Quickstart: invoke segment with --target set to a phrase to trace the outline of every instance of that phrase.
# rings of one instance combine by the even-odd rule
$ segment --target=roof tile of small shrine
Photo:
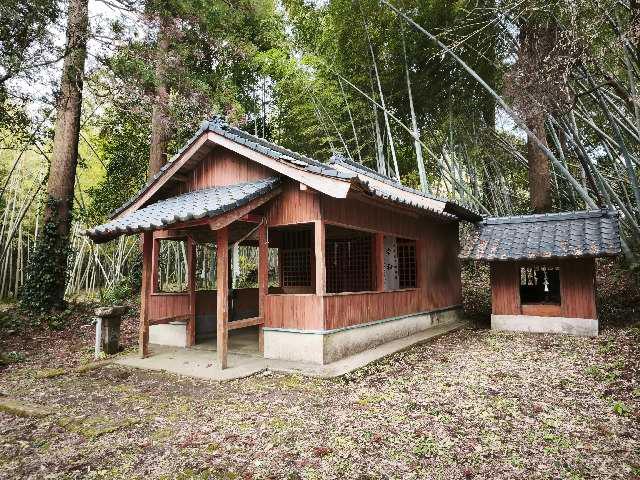
[[[94,240],[102,241],[123,234],[131,234],[170,226],[175,223],[214,217],[244,205],[250,201],[272,191],[281,181],[277,178],[268,178],[252,182],[211,188],[190,192],[153,203],[130,214],[86,231],[87,235]]]
[[[621,248],[618,213],[612,210],[594,210],[590,211],[486,218],[479,223],[471,239],[466,243],[461,252],[460,258],[472,260],[502,261],[611,256],[619,255]]]

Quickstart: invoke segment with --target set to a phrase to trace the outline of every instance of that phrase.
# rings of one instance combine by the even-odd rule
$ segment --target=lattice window
[[[415,240],[402,239],[398,238],[397,243],[398,270],[399,288],[401,289],[417,287],[417,275],[416,252],[416,244]]]
[[[312,287],[311,265],[312,261],[312,232],[308,230],[283,231],[283,247],[281,250],[281,283],[283,287]]]
[[[186,240],[175,240],[163,239],[158,241],[157,247],[159,248],[158,255],[157,272],[157,292],[179,293],[188,291],[187,244]]]
[[[560,304],[561,300],[560,291],[560,271],[558,266],[539,264],[520,266],[520,296],[522,304],[544,303],[551,304]]]
[[[349,292],[368,291],[372,290],[372,235],[363,235],[355,238],[343,239],[327,239],[325,244],[326,270],[326,288],[329,293]]]

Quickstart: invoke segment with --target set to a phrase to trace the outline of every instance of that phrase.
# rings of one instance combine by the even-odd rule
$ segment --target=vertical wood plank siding
[[[150,320],[160,319],[175,316],[190,315],[190,296],[188,293],[178,294],[164,294],[152,294],[149,299],[149,316]]]
[[[309,190],[301,191],[298,182],[288,180],[283,183],[282,193],[270,202],[266,215],[267,223],[269,227],[281,225],[286,225],[300,223],[305,223],[321,219],[320,200],[320,194]]]
[[[595,296],[595,261],[591,258],[567,260],[560,262],[560,273],[562,313],[564,317],[573,318],[589,318],[593,319],[597,318],[597,314]]]
[[[519,274],[519,264],[512,262],[492,262],[490,267],[491,275],[492,309],[492,313],[500,315],[516,315],[521,313],[520,308],[520,302],[519,287],[520,283]]]
[[[293,294],[291,295],[267,295],[265,299],[265,307],[266,313],[265,326],[273,328],[284,328],[308,330],[323,330],[323,298],[312,294]]]
[[[187,188],[188,191],[198,190],[215,186],[223,186],[252,181],[268,177],[274,174],[268,169],[231,151],[221,148],[215,149],[192,170],[188,175]]]
[[[322,201],[323,221],[379,232],[400,237],[416,239],[418,288],[391,292],[368,292],[327,295],[323,298],[324,326],[326,330],[346,327],[388,318],[453,306],[461,303],[461,291],[460,264],[458,258],[458,222],[444,222],[425,216],[415,216],[396,210],[355,199],[338,200],[323,196]]]
[[[597,312],[595,298],[595,261],[590,258],[583,259],[568,259],[560,261],[560,274],[561,306],[533,305],[521,305],[519,292],[520,284],[520,263],[514,262],[492,262],[491,267],[492,313],[504,315],[517,315],[522,314],[540,316],[560,316],[568,318],[586,318],[593,319],[597,318]]]

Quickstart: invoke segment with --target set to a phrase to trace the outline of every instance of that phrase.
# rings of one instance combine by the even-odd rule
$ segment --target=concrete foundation
[[[555,317],[530,316],[524,315],[497,315],[493,314],[491,318],[491,326],[492,330],[519,332],[548,333],[558,333],[582,336],[598,336],[598,319],[593,319],[577,318]]]
[[[187,335],[186,322],[173,322],[168,324],[150,325],[149,330],[149,343],[159,345],[178,347],[187,347]]]
[[[264,328],[264,358],[325,365],[388,342],[418,333],[439,325],[444,325],[460,321],[462,317],[460,307],[456,306],[451,308],[387,319],[339,329],[314,331],[272,328]]]

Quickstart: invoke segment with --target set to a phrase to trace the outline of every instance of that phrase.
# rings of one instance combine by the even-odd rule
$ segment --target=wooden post
[[[384,260],[385,256],[384,251],[384,234],[379,232],[375,234],[374,241],[374,260],[375,270],[374,275],[375,287],[376,291],[380,292],[384,291],[385,286],[384,277]]]
[[[326,279],[325,256],[325,223],[321,220],[316,220],[314,223],[314,238],[315,260],[315,272],[316,294],[320,296],[324,295],[326,291]]]
[[[194,241],[191,237],[188,237],[187,242],[188,279],[189,299],[189,318],[187,326],[187,346],[190,347],[195,344],[196,300],[195,270],[196,268],[196,245]]]
[[[228,337],[229,291],[228,232],[228,227],[223,227],[217,231],[217,336],[217,352],[218,362],[221,369],[227,368]]]
[[[145,232],[142,236],[142,253],[143,263],[141,293],[140,324],[139,331],[139,351],[141,358],[147,357],[149,353],[148,345],[149,337],[149,299],[151,291],[152,281],[151,275],[154,270],[152,263],[153,261],[153,232]]]
[[[266,296],[268,292],[268,249],[267,226],[265,221],[263,220],[258,229],[259,245],[258,285],[259,287],[259,316],[262,318],[263,324],[259,326],[259,350],[262,354],[264,350],[263,326],[266,319],[266,313],[265,309],[266,301]]]

